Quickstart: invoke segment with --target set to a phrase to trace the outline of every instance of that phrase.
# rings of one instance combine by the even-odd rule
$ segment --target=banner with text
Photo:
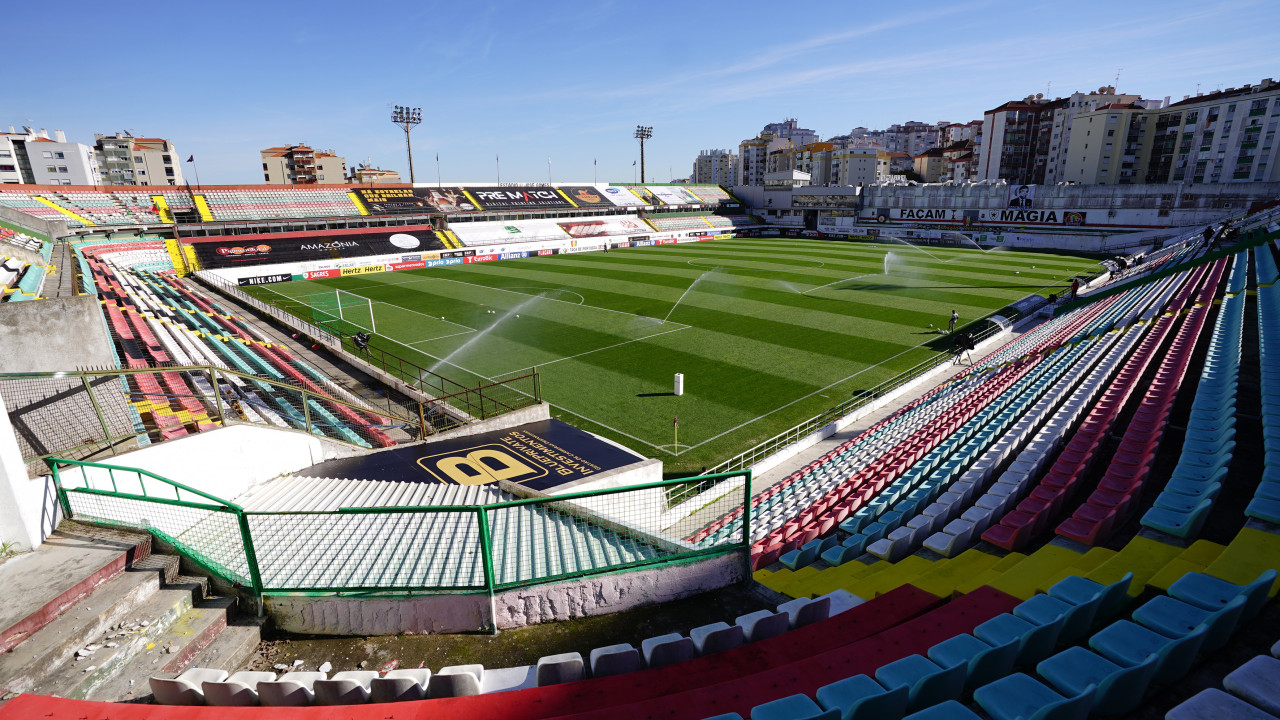
[[[547,186],[535,186],[533,187],[469,187],[464,189],[464,194],[483,210],[489,211],[498,210],[518,210],[572,208],[572,204],[554,188]]]
[[[185,241],[192,246],[202,267],[212,269],[246,265],[258,265],[380,255],[417,250],[441,250],[443,246],[428,225],[371,230],[339,231],[308,233],[283,233],[271,235],[251,235],[196,239]]]

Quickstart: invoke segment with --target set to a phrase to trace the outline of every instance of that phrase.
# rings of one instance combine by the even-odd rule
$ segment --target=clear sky
[[[300,142],[408,175],[402,132],[389,121],[393,103],[423,107],[424,121],[412,134],[418,182],[435,182],[437,152],[445,182],[495,181],[499,156],[502,181],[546,180],[548,156],[554,182],[591,181],[597,159],[599,181],[631,181],[639,147],[632,136],[637,123],[655,128],[646,148],[650,181],[686,177],[700,149],[732,148],[770,122],[793,116],[824,138],[861,126],[877,129],[896,122],[980,119],[984,110],[1040,91],[1055,96],[1112,84],[1119,71],[1119,91],[1163,99],[1280,77],[1280,4],[1274,0],[983,2],[623,2],[608,0],[509,2],[125,2],[113,7],[76,0],[48,6],[16,6],[6,13],[8,73],[0,94],[0,124],[66,130],[69,139],[92,145],[93,133],[123,130],[174,140],[183,159],[194,153],[203,183],[261,183],[259,149]]]

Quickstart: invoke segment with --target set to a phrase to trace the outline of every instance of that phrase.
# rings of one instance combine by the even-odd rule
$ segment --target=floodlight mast
[[[422,122],[421,108],[412,108],[405,106],[394,106],[391,121],[405,131],[411,185],[415,182],[410,133],[413,128]]]
[[[637,125],[635,132],[634,137],[640,140],[640,182],[642,185],[645,181],[645,154],[644,149],[646,140],[652,137],[652,126],[647,126]]]

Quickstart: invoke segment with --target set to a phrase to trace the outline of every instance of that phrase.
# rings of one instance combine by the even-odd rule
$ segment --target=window
[[[16,167],[13,165],[0,165],[0,172],[16,172]]]
[[[68,173],[68,170],[67,166],[58,166],[58,173],[63,174],[64,174]]]
[[[1107,136],[1109,137],[1114,136],[1116,130],[1112,129],[1107,131]]]
[[[0,157],[6,157],[4,158],[12,157],[11,152],[7,150],[0,150]]]
[[[50,151],[44,151],[43,154],[43,158],[52,159],[54,154]]]
[[[46,166],[46,172],[52,174],[57,172],[57,170],[56,166]]]
[[[165,153],[162,157],[162,161],[167,164],[171,164],[172,163],[171,156]]]
[[[140,155],[135,155],[134,158],[134,162],[137,163],[143,163],[143,157]]]
[[[65,159],[65,154],[62,152],[54,152],[54,158],[57,159]]]

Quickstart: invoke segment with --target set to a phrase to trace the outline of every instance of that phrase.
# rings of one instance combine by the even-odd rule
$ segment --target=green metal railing
[[[141,469],[59,458],[49,460],[64,516],[82,521],[147,530],[219,579],[258,595],[307,592],[493,592],[606,572],[654,566],[749,550],[750,471],[551,496],[511,499],[470,506],[411,506],[345,507],[335,510],[254,510]],[[698,547],[685,539],[705,523],[739,509],[744,513],[743,529],[708,547]],[[697,500],[673,508],[668,499],[674,494]],[[684,491],[697,487],[696,496]]]

